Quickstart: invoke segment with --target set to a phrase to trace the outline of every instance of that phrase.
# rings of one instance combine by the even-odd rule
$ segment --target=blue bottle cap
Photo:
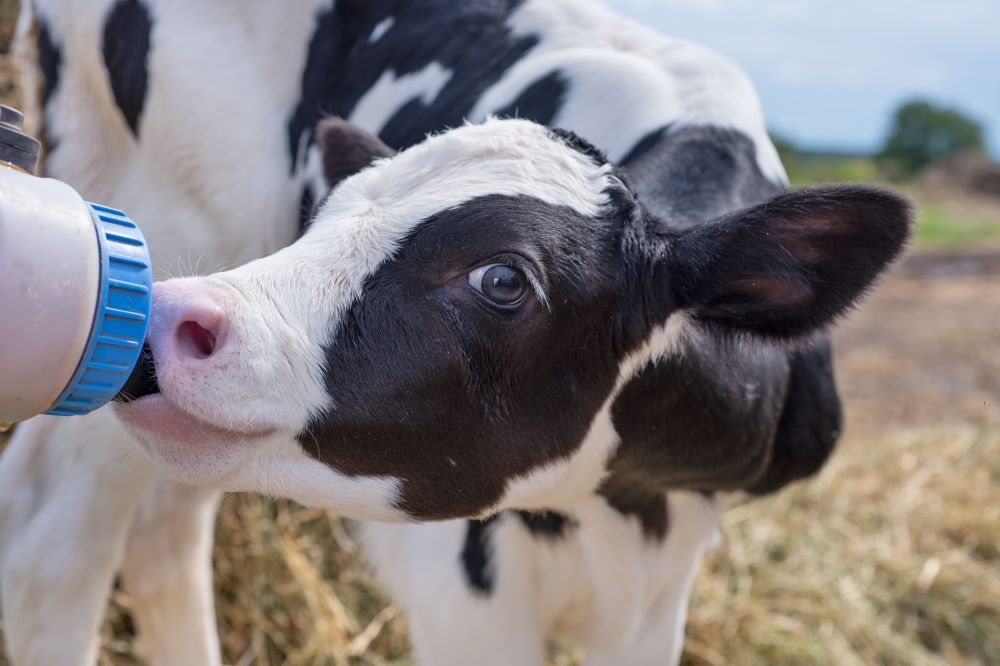
[[[137,225],[122,212],[113,208],[91,203],[90,207],[96,228],[100,255],[100,285],[97,304],[89,338],[80,362],[69,383],[54,403],[45,413],[57,415],[82,415],[101,407],[112,399],[124,385],[139,358],[148,327],[152,294],[152,274],[150,257],[145,241]]]

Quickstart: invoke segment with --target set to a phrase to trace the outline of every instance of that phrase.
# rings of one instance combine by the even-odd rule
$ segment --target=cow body
[[[342,447],[324,447],[363,419],[346,400],[338,415],[316,416],[331,389],[316,368],[368,360],[320,350],[285,369],[306,392],[288,404],[287,376],[256,383],[274,392],[243,396],[261,420],[245,423],[247,436],[273,422],[297,423],[295,436],[272,441],[248,468],[239,449],[207,446],[211,460],[181,448],[146,446],[156,463],[182,480],[208,483],[208,491],[187,491],[158,480],[124,544],[128,522],[154,474],[149,460],[129,452],[130,438],[106,410],[53,437],[46,418],[21,427],[4,460],[4,610],[10,649],[17,663],[86,663],[94,658],[93,631],[112,572],[125,554],[126,583],[137,591],[138,625],[158,663],[217,663],[206,580],[185,573],[207,565],[206,532],[217,488],[278,493],[364,519],[452,519],[429,525],[364,525],[362,531],[381,577],[410,614],[416,653],[425,663],[538,662],[547,635],[560,636],[589,647],[594,663],[663,663],[678,658],[688,589],[701,554],[714,538],[717,489],[771,490],[815,470],[828,455],[840,424],[827,347],[761,346],[748,356],[738,345],[686,346],[684,355],[660,354],[682,321],[677,318],[624,374],[617,361],[581,401],[597,408],[552,420],[551,447],[513,460],[500,477],[464,448],[447,442],[454,427],[432,410],[419,413],[429,455],[389,458],[372,455],[384,434],[342,440]],[[672,233],[681,233],[780,191],[785,179],[751,87],[739,71],[700,47],[664,38],[589,3],[554,0],[512,2],[313,2],[268,9],[237,2],[37,1],[34,32],[51,175],[64,179],[90,198],[122,207],[141,222],[159,267],[203,257],[210,268],[247,261],[286,245],[323,195],[323,155],[312,134],[319,119],[333,113],[377,134],[394,150],[416,144],[427,134],[498,113],[573,130],[606,154],[630,180],[628,191]],[[442,195],[413,209],[415,218],[469,201],[469,192],[521,196],[525,182],[494,177]],[[76,544],[107,543],[90,558],[47,555],[42,536],[14,549],[21,535],[52,530],[54,514]],[[305,335],[276,318],[262,349],[304,349],[329,335],[324,323]],[[71,603],[49,594],[30,566],[40,561],[87,585]],[[370,279],[418,220],[410,218],[383,246],[371,238],[372,264],[352,266],[348,284]],[[10,500],[17,480],[39,468],[74,485],[50,484],[29,502]],[[59,645],[30,629],[44,613],[83,627],[74,640]],[[71,446],[93,462],[85,470],[57,461],[54,447]],[[167,544],[151,538],[165,523],[184,537]],[[108,488],[102,471],[114,463],[122,480]],[[558,408],[538,398],[543,417]],[[111,494],[112,511],[94,499]]]

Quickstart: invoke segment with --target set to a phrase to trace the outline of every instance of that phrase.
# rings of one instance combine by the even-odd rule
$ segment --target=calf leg
[[[0,590],[7,652],[16,666],[84,666],[96,662],[99,629],[113,577],[122,557],[125,535],[134,512],[153,479],[153,466],[130,443],[130,439],[109,410],[103,409],[85,417],[38,417],[20,425],[0,460]]]
[[[663,596],[650,611],[637,635],[626,646],[588,654],[583,666],[620,666],[626,664],[630,666],[668,666],[679,663],[682,647],[690,586],[689,581],[679,581],[679,585]]]
[[[669,530],[667,538],[655,560],[654,569],[665,577],[637,633],[624,645],[588,653],[583,666],[665,666],[678,663],[681,655],[689,598],[694,579],[706,550],[718,543],[719,506],[715,498],[689,492],[672,492],[668,494]]]
[[[214,521],[220,497],[218,492],[184,486],[159,475],[133,519],[128,535],[122,569],[123,582],[132,599],[132,612],[140,637],[141,650],[153,666],[186,666],[194,664],[212,666],[222,663],[215,621],[211,561]]]
[[[362,525],[362,539],[381,581],[406,613],[416,662],[422,666],[505,666],[511,664],[522,666],[541,666],[544,661],[544,628],[538,614],[530,547],[524,535],[511,530],[501,538],[491,534],[483,575],[473,585],[467,576],[468,556],[468,521],[458,520],[424,525],[370,523]],[[488,530],[504,530],[506,515],[493,521]]]

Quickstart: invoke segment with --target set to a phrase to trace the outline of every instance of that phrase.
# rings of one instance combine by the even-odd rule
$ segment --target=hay
[[[873,444],[848,443],[819,478],[763,500],[735,501],[723,519],[724,546],[708,558],[697,580],[691,606],[684,660],[689,665],[825,664],[952,665],[997,663],[1000,653],[1000,435],[1000,427],[953,426],[907,432]],[[241,665],[380,665],[409,663],[405,623],[368,574],[342,522],[321,511],[253,497],[230,497],[220,513],[215,559],[219,627],[227,663]],[[138,664],[126,593],[117,590],[104,634],[102,664]],[[578,656],[555,649],[552,666],[579,664]]]
[[[688,632],[686,664],[989,664],[1000,657],[1000,430],[969,426],[904,433],[871,447],[857,445],[841,453],[818,479],[770,499],[736,505],[724,516],[725,547],[707,561],[696,584]]]

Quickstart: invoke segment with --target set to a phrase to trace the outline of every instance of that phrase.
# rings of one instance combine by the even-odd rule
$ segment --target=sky
[[[901,101],[918,95],[962,110],[984,125],[991,154],[1000,158],[1000,0],[603,0],[608,6],[668,35],[688,39],[709,47],[742,67],[756,84],[770,128],[804,147],[851,151],[870,151],[879,148],[888,130],[891,113]]]

